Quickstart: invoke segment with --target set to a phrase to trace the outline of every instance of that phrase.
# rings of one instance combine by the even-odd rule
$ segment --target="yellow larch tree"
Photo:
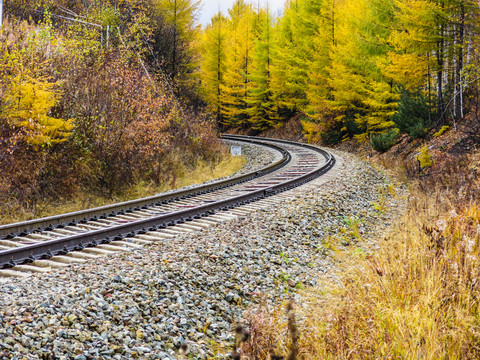
[[[224,80],[220,87],[222,107],[221,114],[225,124],[229,126],[247,126],[249,117],[247,111],[248,106],[247,99],[249,88],[249,78],[252,67],[252,56],[255,36],[254,19],[255,15],[251,5],[242,0],[237,0],[229,12],[229,20],[227,30],[229,40],[226,46],[226,60],[225,64],[226,68]]]
[[[203,83],[203,89],[205,97],[210,109],[215,115],[218,124],[222,123],[223,119],[222,114],[222,86],[226,69],[227,27],[227,18],[220,12],[215,15],[207,26],[203,33],[202,44],[201,78]]]

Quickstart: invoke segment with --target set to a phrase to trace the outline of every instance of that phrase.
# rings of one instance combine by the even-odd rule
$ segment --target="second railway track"
[[[226,180],[214,182],[189,189],[103,207],[14,224],[0,226],[0,269],[14,268],[15,272],[25,272],[38,271],[43,266],[53,267],[60,266],[64,263],[81,262],[102,253],[108,253],[119,250],[123,247],[137,247],[143,244],[166,239],[173,236],[181,229],[188,231],[199,229],[209,224],[209,219],[227,212],[239,206],[245,208],[248,204],[296,187],[327,173],[335,165],[335,158],[329,153],[314,146],[272,139],[225,135],[223,139],[257,144],[270,147],[281,154],[281,159],[263,169]],[[8,275],[10,270],[0,270],[0,274]]]

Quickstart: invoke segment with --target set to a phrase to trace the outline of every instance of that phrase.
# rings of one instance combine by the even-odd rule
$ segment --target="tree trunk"
[[[464,115],[463,110],[463,77],[464,55],[464,46],[465,24],[465,11],[463,1],[462,3],[460,13],[460,19],[458,41],[458,54],[456,71],[457,85],[455,90],[456,102],[455,100],[456,106],[455,112],[457,119],[463,119]]]
[[[437,67],[438,65],[437,74],[437,125],[443,124],[445,120],[445,109],[443,93],[443,63],[444,65],[443,56],[443,40],[437,43],[438,47],[437,48]]]
[[[177,1],[175,0],[174,3],[174,19],[173,26],[174,24],[173,32],[174,30],[173,39],[172,60],[172,72],[171,77],[173,81],[175,77],[176,67],[176,61],[177,41]]]
[[[440,22],[439,27],[439,34],[440,40],[437,41],[437,49],[436,53],[437,61],[437,125],[442,125],[445,121],[445,108],[443,92],[443,75],[445,46],[444,35],[445,30],[444,28],[444,24]],[[442,8],[445,6],[442,2]]]
[[[220,124],[221,120],[221,90],[220,86],[221,80],[221,53],[222,49],[221,34],[221,24],[219,24],[218,38],[217,59],[217,124]]]

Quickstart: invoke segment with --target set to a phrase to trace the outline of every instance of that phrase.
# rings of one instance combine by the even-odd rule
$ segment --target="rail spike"
[[[16,266],[17,264],[17,263],[12,257],[12,260],[11,258],[9,262],[8,262],[6,267],[10,267],[12,268]]]

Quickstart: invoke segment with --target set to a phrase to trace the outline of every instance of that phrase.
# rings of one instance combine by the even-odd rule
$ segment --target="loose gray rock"
[[[203,359],[215,356],[210,341],[228,346],[233,343],[233,328],[245,310],[261,301],[273,302],[296,295],[297,289],[315,285],[321,273],[327,275],[335,263],[331,258],[332,249],[328,242],[329,237],[342,233],[344,247],[357,247],[363,251],[374,251],[376,235],[393,220],[393,212],[375,210],[380,197],[388,200],[388,208],[395,212],[402,208],[403,200],[389,196],[389,181],[384,175],[353,156],[343,154],[344,164],[338,176],[325,185],[308,191],[299,190],[295,198],[277,203],[273,208],[253,212],[247,216],[200,232],[183,234],[137,251],[121,253],[39,275],[34,275],[27,280],[12,279],[0,285],[0,359],[109,359],[128,360],[133,358],[150,359],[174,359],[180,357],[179,350],[186,344],[189,357]]]

